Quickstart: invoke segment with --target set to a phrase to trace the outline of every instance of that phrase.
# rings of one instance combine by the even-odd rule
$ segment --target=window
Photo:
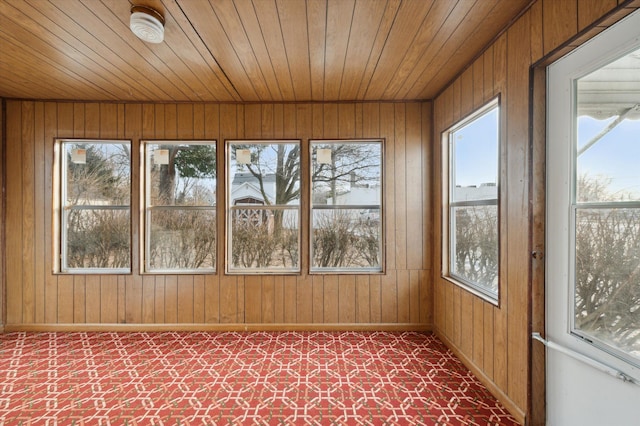
[[[555,374],[551,389],[556,396],[582,394],[585,384],[607,389],[615,397],[600,406],[603,410],[635,415],[634,408],[617,402],[637,399],[636,389],[590,369],[596,367],[620,378],[640,383],[640,173],[638,166],[640,123],[639,93],[640,89],[640,14],[635,12],[547,67],[546,222],[545,286],[546,338],[593,362],[583,365],[553,351],[547,353],[547,363]],[[582,378],[578,383],[573,378],[578,376]]]
[[[144,272],[215,272],[216,262],[216,148],[215,141],[155,141],[143,142],[144,174]]]
[[[382,212],[382,140],[355,140],[351,141],[311,141],[311,233],[311,272],[343,271],[358,272],[381,272],[383,263],[382,246],[383,217]]]
[[[300,141],[227,141],[227,273],[262,273],[266,272],[293,273],[300,271],[300,256],[299,252],[300,236],[299,224],[300,210]]]
[[[496,99],[453,127],[445,133],[445,146],[443,150],[448,153],[448,171],[443,180],[448,183],[446,202],[447,209],[444,223],[448,240],[444,245],[443,264],[445,275],[479,295],[491,301],[498,301],[499,244],[498,233],[498,189],[499,115],[499,105]]]
[[[572,332],[640,366],[640,173],[638,169],[640,122],[638,98],[629,94],[640,88],[640,80],[637,76],[640,69],[640,48],[576,80],[577,102],[575,113],[576,132],[574,140],[572,178],[573,186],[571,207],[573,298]]]
[[[131,187],[131,154],[130,141],[80,140],[57,140],[55,147],[55,162],[57,170],[54,186],[56,193],[54,199],[56,210],[56,228],[59,229],[55,253],[58,257],[54,262],[56,272],[71,273],[125,273],[131,271],[131,230],[130,209]]]

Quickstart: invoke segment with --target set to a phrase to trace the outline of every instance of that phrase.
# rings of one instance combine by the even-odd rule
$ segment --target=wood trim
[[[109,105],[178,105],[182,104],[195,105],[203,105],[207,106],[214,105],[220,106],[235,105],[243,106],[256,105],[262,106],[267,105],[321,105],[344,104],[419,104],[428,103],[431,99],[418,99],[396,100],[392,99],[380,100],[346,100],[324,101],[320,100],[298,101],[278,101],[274,102],[254,101],[222,101],[218,102],[202,101],[173,101],[169,102],[152,100],[148,101],[94,100],[87,100],[79,99],[75,100],[63,99],[33,98],[8,97],[3,99],[8,102],[47,102],[61,104],[74,103]]]
[[[6,255],[6,191],[6,141],[7,127],[6,123],[7,113],[7,102],[3,97],[0,100],[0,188],[2,189],[0,197],[0,216],[2,219],[0,226],[0,313],[0,328],[6,323]]]
[[[273,332],[296,331],[324,331],[328,332],[349,331],[375,332],[379,331],[394,332],[432,332],[431,326],[427,324],[413,323],[370,323],[366,324],[352,323],[329,323],[325,324],[309,323],[289,324],[285,323],[269,324],[254,323],[240,324],[209,324],[179,323],[153,324],[88,324],[61,323],[57,324],[13,324],[4,326],[4,332],[160,332],[173,331],[196,332],[249,332],[262,331]]]
[[[531,70],[531,96],[530,119],[531,123],[530,164],[529,190],[531,207],[530,242],[530,252],[533,259],[530,263],[531,288],[530,293],[530,313],[531,317],[528,328],[528,336],[533,332],[539,332],[543,337],[545,332],[545,251],[546,177],[545,173],[546,153],[546,67],[538,67]],[[538,344],[529,339],[530,375],[528,390],[528,398],[530,402],[528,409],[529,425],[544,425],[546,416],[546,351],[543,345]]]

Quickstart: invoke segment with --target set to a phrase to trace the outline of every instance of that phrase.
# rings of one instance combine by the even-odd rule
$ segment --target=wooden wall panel
[[[22,185],[23,191],[22,224],[22,253],[23,259],[27,259],[35,254],[34,249],[35,234],[33,225],[35,204],[34,199],[34,128],[35,114],[34,103],[26,102],[23,105],[22,117],[24,118],[22,124]],[[23,264],[22,272],[23,290],[23,318],[33,318],[35,305],[34,301],[35,295],[35,288],[34,277],[35,265]]]
[[[6,170],[4,158],[5,148],[5,116],[5,100],[0,97],[0,187],[4,189],[5,188],[5,176]],[[0,262],[0,333],[3,329],[5,320],[5,287],[6,279],[4,262]],[[4,202],[5,196],[0,197],[0,214],[3,218],[2,224],[0,226],[0,255],[4,260],[4,254],[6,249],[5,230],[5,225],[4,221],[5,215],[5,207]]]
[[[543,35],[544,47],[544,53],[546,54],[550,52],[568,39],[576,34],[578,29],[578,1],[574,0],[565,1],[549,0],[543,0],[543,21],[545,26]]]
[[[522,184],[529,181],[529,153],[528,114],[529,76],[527,71],[530,64],[530,15],[526,14],[511,27],[507,35],[507,47],[508,69],[507,82],[509,94],[504,104],[507,111],[507,161],[506,189],[507,196],[502,203],[502,212],[507,224],[507,245],[502,247],[507,253],[507,283],[519,283],[515,285],[509,285],[508,304],[508,338],[507,345],[509,393],[520,408],[526,406],[526,381],[512,379],[516,377],[527,377],[528,354],[521,349],[528,347],[527,318],[523,313],[528,312],[529,248],[528,236],[529,232],[529,186]]]
[[[427,103],[227,104],[142,104],[42,102],[7,101],[7,200],[6,213],[7,245],[12,248],[5,255],[7,267],[7,325],[11,327],[70,324],[81,326],[100,324],[203,326],[214,324],[281,324],[283,329],[292,324],[331,324],[335,325],[392,323],[409,327],[429,328],[433,317],[431,291],[430,197],[431,167],[431,105]],[[219,170],[218,212],[217,275],[140,275],[139,181],[140,139],[218,139],[218,163],[224,165],[224,140],[240,138],[281,138],[302,140],[303,163],[308,164],[308,139],[356,137],[385,138],[385,191],[386,273],[381,275],[309,275],[308,270],[308,231],[303,231],[302,274],[293,276],[263,275],[231,276],[224,274],[224,167]],[[53,144],[56,137],[124,139],[132,140],[132,273],[127,275],[56,275],[52,273],[52,178]],[[305,192],[302,198],[302,230],[308,229],[309,195]],[[302,176],[303,186],[308,187],[308,176]]]
[[[531,174],[530,110],[531,106],[530,67],[542,59],[549,61],[544,55],[566,51],[576,43],[575,36],[616,7],[616,1],[574,0],[539,0],[457,77],[433,100],[434,134],[433,168],[434,172],[433,211],[433,270],[434,330],[493,391],[520,421],[525,422],[528,414],[534,425],[543,422],[545,412],[532,412],[530,397],[531,366],[530,337],[532,318],[530,303],[532,281],[530,260],[532,215],[530,184]],[[441,277],[443,230],[440,202],[443,191],[443,158],[441,134],[459,119],[499,94],[501,101],[500,204],[500,298],[498,306],[487,302]],[[617,8],[610,23],[630,12],[629,8]],[[603,22],[586,34],[579,34],[584,39],[602,30]],[[544,380],[542,369],[535,367],[536,381]],[[537,126],[545,125],[538,119]]]
[[[57,317],[57,303],[55,303],[57,292],[57,277],[51,274],[53,268],[52,263],[52,244],[47,244],[46,238],[43,243],[45,248],[43,263],[44,272],[44,306],[40,306],[39,310],[36,314],[36,318],[37,322],[55,322]],[[44,174],[45,184],[44,192],[41,192],[36,199],[44,200],[43,212],[45,216],[44,223],[44,235],[50,235],[52,232],[52,224],[49,216],[45,213],[52,210],[52,181],[53,151],[50,146],[46,142],[41,144],[44,152],[44,163],[42,169]],[[57,104],[49,102],[44,104],[44,116],[43,121],[38,123],[38,127],[43,127],[43,141],[52,140],[56,136],[57,128]]]
[[[404,171],[405,175],[406,209],[405,221],[406,225],[405,231],[407,236],[406,245],[411,248],[407,251],[407,269],[413,270],[425,268],[423,260],[424,244],[426,233],[423,212],[423,196],[418,196],[425,187],[422,177],[425,170],[431,170],[428,166],[424,165],[423,159],[422,136],[422,130],[421,122],[423,118],[420,104],[410,104],[406,106],[405,117],[405,164]]]
[[[617,0],[582,0],[578,2],[578,7],[577,11],[578,15],[578,30],[582,30],[599,18],[617,6]]]
[[[18,163],[4,160],[6,165],[5,175],[16,177],[9,182],[4,182],[7,200],[11,197],[14,201],[5,205],[4,218],[4,231],[11,229],[11,233],[5,235],[5,245],[7,252],[14,251],[14,247],[20,247],[22,236],[22,195],[20,191],[22,180],[22,174]],[[21,126],[7,126],[4,145],[6,158],[12,157],[21,160]],[[6,313],[6,321],[15,318],[22,322],[22,284],[12,292],[6,291],[5,299]],[[15,264],[3,271],[6,283],[22,281],[22,257],[20,252],[19,258],[14,259]],[[6,117],[7,123],[14,122],[18,124],[22,122],[22,110],[21,105],[16,105],[12,108],[7,104]],[[4,264],[6,269],[9,263],[5,260]],[[8,223],[12,223],[14,227],[9,228]],[[9,141],[11,140],[15,141],[12,145]]]

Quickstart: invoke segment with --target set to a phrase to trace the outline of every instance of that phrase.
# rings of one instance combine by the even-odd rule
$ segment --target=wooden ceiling
[[[265,102],[274,101],[346,101],[431,99],[522,11],[529,6],[531,0],[140,0],[134,3],[154,7],[165,16],[165,42],[156,45],[140,41],[129,29],[130,9],[133,3],[127,0],[0,0],[0,97],[27,99],[190,102],[213,101]]]

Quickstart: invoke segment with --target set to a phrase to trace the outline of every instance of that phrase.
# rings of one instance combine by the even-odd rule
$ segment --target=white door
[[[546,311],[547,367],[547,425],[640,425],[640,13],[634,13],[548,68],[547,115]]]

